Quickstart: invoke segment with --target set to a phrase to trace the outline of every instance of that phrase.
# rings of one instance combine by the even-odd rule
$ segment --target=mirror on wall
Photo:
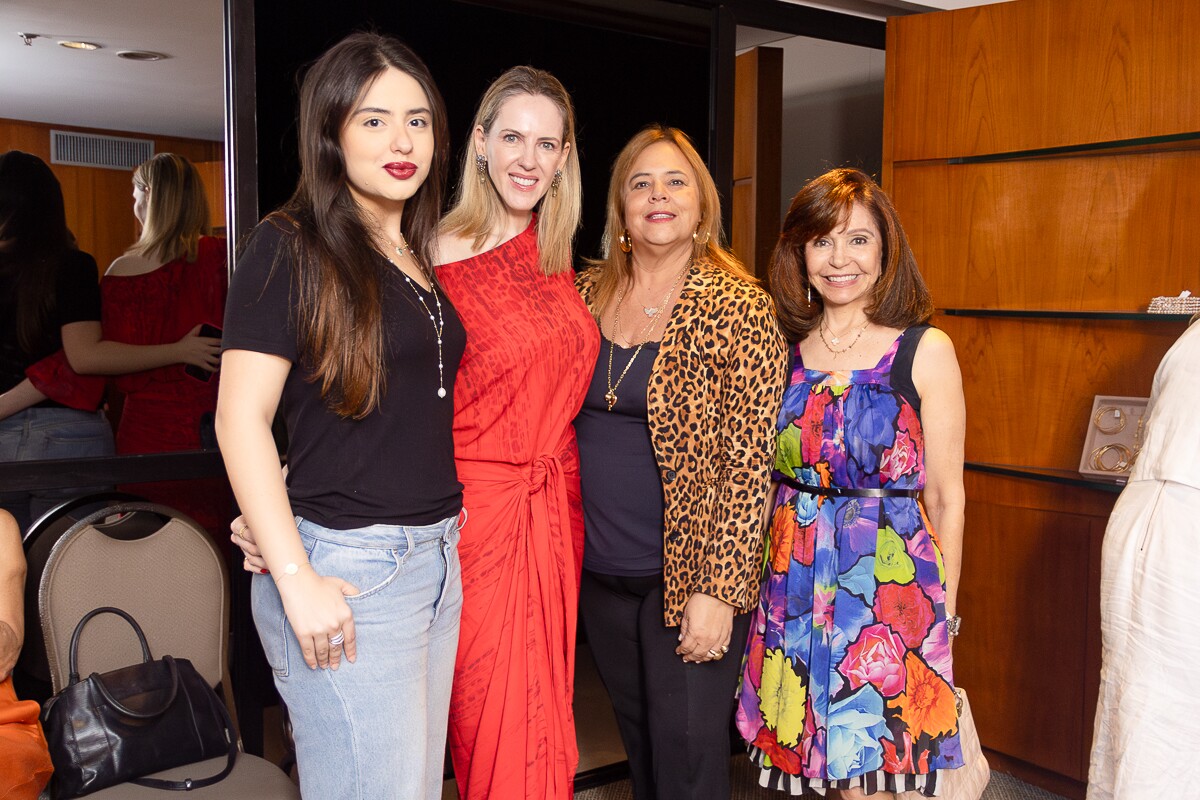
[[[101,274],[138,239],[140,227],[134,215],[133,168],[151,154],[178,153],[195,163],[205,189],[214,235],[223,237],[226,226],[224,36],[225,3],[221,0],[190,0],[186,3],[164,3],[158,0],[8,0],[0,5],[0,144],[0,152],[14,149],[29,152],[49,163],[63,189],[68,224],[80,249],[94,256]],[[114,425],[121,412],[122,395],[109,381],[108,404]],[[193,450],[191,443],[173,449]],[[171,299],[154,298],[160,306]]]

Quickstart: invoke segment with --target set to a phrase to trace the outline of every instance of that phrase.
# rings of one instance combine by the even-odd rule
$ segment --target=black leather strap
[[[772,479],[799,491],[818,495],[836,497],[867,497],[871,498],[894,497],[919,497],[919,490],[905,489],[859,488],[826,487],[804,484],[791,477],[777,471],[772,472]]]
[[[152,778],[140,778],[128,782],[149,788],[181,791],[188,791],[207,787],[216,784],[228,776],[234,769],[238,752],[237,739],[234,733],[232,720],[223,702],[218,701],[217,704],[224,719],[226,737],[229,743],[226,765],[218,774],[204,778],[175,781]]]

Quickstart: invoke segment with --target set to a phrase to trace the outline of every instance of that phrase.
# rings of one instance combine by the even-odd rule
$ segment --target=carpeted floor
[[[981,800],[1064,800],[1059,796],[1026,784],[1009,775],[993,771],[992,778]],[[731,800],[782,800],[785,796],[778,792],[765,789],[757,786],[757,771],[745,756],[734,756],[733,761],[733,788]],[[576,800],[632,800],[631,788],[627,778],[604,786],[579,791],[575,793]],[[801,796],[802,800],[821,800],[817,794],[806,794]]]

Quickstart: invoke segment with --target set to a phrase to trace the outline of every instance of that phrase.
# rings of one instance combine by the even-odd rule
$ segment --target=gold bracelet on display
[[[1133,454],[1129,447],[1123,444],[1115,443],[1110,443],[1097,448],[1092,453],[1090,461],[1093,469],[1106,472],[1122,472],[1128,469],[1133,458]],[[1111,451],[1115,452],[1118,456],[1118,461],[1112,464],[1104,464],[1104,456]]]
[[[1102,433],[1108,435],[1112,435],[1120,432],[1126,427],[1126,415],[1119,406],[1104,406],[1099,408],[1093,418],[1093,422],[1096,428]],[[1103,423],[1104,417],[1112,413],[1114,420],[1113,424],[1109,427],[1105,427]]]

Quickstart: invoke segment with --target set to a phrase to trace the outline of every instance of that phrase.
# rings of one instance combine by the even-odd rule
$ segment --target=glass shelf
[[[1095,479],[1086,477],[1077,471],[1048,468],[996,464],[967,461],[964,466],[967,470],[1005,476],[1097,490],[1116,494],[1122,490],[1126,481],[1124,477],[1114,480]]]
[[[1164,322],[1185,322],[1191,318],[1191,314],[1156,313],[1152,314],[1144,311],[1088,311],[1019,309],[961,308],[941,308],[938,312],[952,316],[1065,319],[1075,319]]]

